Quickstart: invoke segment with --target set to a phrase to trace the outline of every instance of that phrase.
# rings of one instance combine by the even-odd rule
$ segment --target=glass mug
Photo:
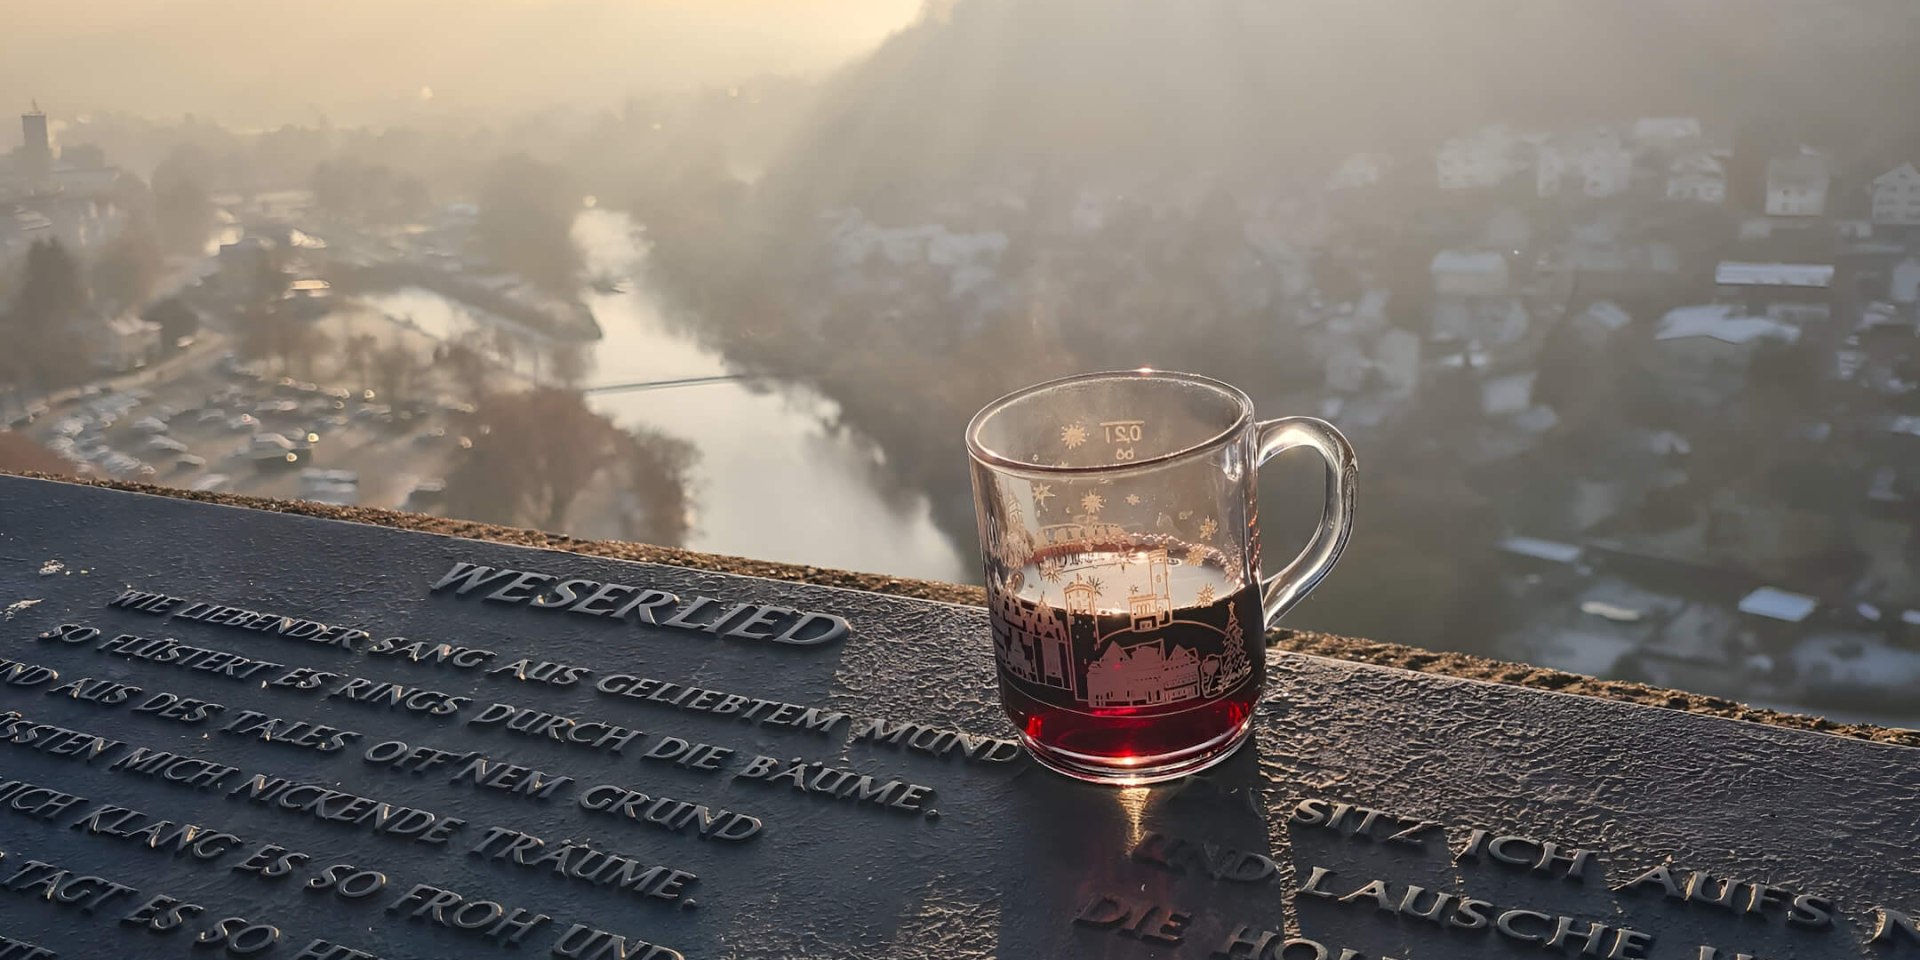
[[[1264,677],[1266,631],[1328,573],[1349,540],[1354,507],[1356,460],[1347,439],[1326,422],[1301,416],[1256,422],[1249,397],[1229,384],[1194,375],[1144,369],[1074,376],[1029,387],[995,401],[972,418],[967,438],[1002,702],[1032,757],[1045,766],[1080,779],[1113,784],[1153,783],[1203,770],[1230,755],[1249,736]],[[1256,473],[1260,463],[1300,446],[1316,451],[1326,462],[1325,500],[1319,528],[1302,554],[1273,576],[1261,580]]]

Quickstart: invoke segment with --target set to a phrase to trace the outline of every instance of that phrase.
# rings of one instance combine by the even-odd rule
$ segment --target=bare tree
[[[368,381],[381,401],[389,404],[412,399],[417,392],[418,383],[426,368],[417,352],[404,344],[397,341],[367,353],[367,363],[372,377]]]
[[[691,470],[697,459],[697,449],[687,441],[644,428],[624,432],[619,444],[624,489],[631,494],[638,509],[629,512],[621,518],[628,539],[669,546],[683,546],[691,530]]]
[[[437,365],[445,369],[455,388],[463,398],[477,404],[491,392],[492,365],[478,347],[478,334],[468,333],[441,345],[436,352]]]
[[[543,387],[516,394],[490,394],[482,400],[473,418],[478,426],[472,449],[448,477],[447,500],[450,511],[457,515],[507,524],[532,523],[549,530],[562,530],[575,497],[616,458],[621,432],[606,418],[591,411],[578,393]]]
[[[90,275],[93,290],[97,298],[109,304],[116,310],[136,310],[146,303],[160,277],[162,267],[159,248],[151,225],[143,218],[136,218],[106,244],[91,266]]]
[[[569,389],[578,389],[581,381],[586,377],[589,366],[587,351],[581,343],[570,341],[557,343],[549,353],[549,367],[553,380],[560,385]]]
[[[346,370],[350,371],[359,387],[366,389],[372,385],[371,367],[372,357],[378,346],[378,339],[370,334],[358,334],[348,338],[343,347],[343,363]]]
[[[0,383],[46,390],[77,381],[86,375],[88,367],[86,340],[82,326],[88,315],[88,293],[76,260],[58,240],[35,242],[28,250],[18,292],[4,316],[0,316],[0,340],[7,348],[0,351],[0,369],[6,376]]]
[[[325,350],[329,339],[309,322],[297,317],[277,304],[255,304],[241,311],[238,345],[240,354],[247,359],[272,359],[281,375],[298,374],[310,378],[316,357]]]

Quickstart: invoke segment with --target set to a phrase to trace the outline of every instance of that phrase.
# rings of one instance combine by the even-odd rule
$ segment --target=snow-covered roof
[[[1725,176],[1725,169],[1721,161],[1706,150],[1693,150],[1674,158],[1669,167],[1669,171],[1674,174],[1717,175]]]
[[[1514,536],[1503,539],[1498,546],[1505,552],[1556,563],[1568,564],[1577,562],[1583,554],[1583,549],[1576,545],[1523,536]]]
[[[1798,328],[1769,318],[1743,315],[1735,305],[1714,304],[1678,308],[1667,313],[1662,320],[1655,340],[1670,341],[1697,338],[1708,338],[1735,345],[1750,344],[1762,339],[1773,339],[1789,343],[1797,342],[1800,332]]]
[[[1736,261],[1722,261],[1716,269],[1716,283],[1725,286],[1779,286],[1823,289],[1831,285],[1836,269],[1831,265],[1745,262]]]
[[[1482,382],[1482,411],[1490,417],[1521,412],[1531,405],[1536,374],[1532,371],[1523,371],[1489,378]]]
[[[1679,139],[1702,136],[1702,129],[1699,119],[1691,117],[1658,117],[1656,118],[1639,118],[1634,124],[1631,133],[1632,138],[1637,140]]]
[[[1873,182],[1876,185],[1894,184],[1920,180],[1920,170],[1916,169],[1913,163],[1909,162],[1875,178]]]
[[[1692,452],[1690,441],[1685,436],[1669,430],[1651,432],[1647,437],[1648,447],[1650,451],[1658,455],[1686,455]]]
[[[1583,313],[1584,317],[1610,331],[1617,331],[1630,324],[1632,318],[1622,307],[1610,300],[1598,300],[1588,306]]]
[[[1739,601],[1738,608],[1740,612],[1792,623],[1803,622],[1819,604],[1815,598],[1770,587],[1759,587]]]
[[[1547,433],[1560,423],[1560,417],[1552,407],[1540,404],[1535,404],[1515,415],[1510,422],[1515,428],[1527,433],[1537,435]]]

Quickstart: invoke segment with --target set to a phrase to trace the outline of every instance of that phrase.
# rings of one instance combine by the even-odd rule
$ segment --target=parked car
[[[310,454],[310,447],[296,443],[280,433],[258,433],[253,436],[248,453],[258,468],[285,468],[304,462]]]
[[[192,454],[183,454],[175,459],[173,469],[177,473],[204,468],[207,463],[206,458]]]
[[[301,471],[301,478],[303,483],[308,482],[340,483],[354,485],[358,484],[358,477],[355,471],[342,469],[308,468]]]
[[[444,503],[446,486],[444,479],[433,478],[419,481],[415,484],[406,501],[405,509],[418,512],[436,507]]]
[[[180,454],[189,452],[188,446],[179,440],[166,436],[154,436],[149,439],[145,445],[148,450]]]

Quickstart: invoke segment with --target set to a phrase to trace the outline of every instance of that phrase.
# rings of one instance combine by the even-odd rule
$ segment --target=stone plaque
[[[1040,772],[1020,756],[995,699],[986,620],[979,609],[491,544],[17,478],[0,484],[0,957],[561,958],[1255,958],[1355,960],[1555,956],[1675,960],[1920,956],[1920,751],[1640,707],[1312,658],[1274,655],[1255,743],[1210,774],[1157,788],[1101,789]]]

